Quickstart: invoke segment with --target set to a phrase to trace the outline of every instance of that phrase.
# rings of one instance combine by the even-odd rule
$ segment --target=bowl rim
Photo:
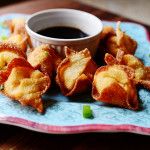
[[[57,8],[53,9],[48,9],[36,12],[36,13],[31,14],[29,18],[28,17],[25,23],[25,27],[29,35],[32,36],[37,39],[41,41],[46,40],[44,41],[48,41],[50,40],[56,42],[56,41],[65,42],[74,42],[84,40],[89,40],[89,39],[97,37],[99,35],[100,35],[101,32],[103,28],[103,25],[101,19],[100,19],[94,15],[90,13],[83,11],[75,9],[61,8]],[[66,11],[70,12],[68,11],[83,13],[91,16],[95,19],[100,23],[100,29],[97,33],[86,37],[73,39],[66,39],[54,38],[41,35],[35,32],[29,27],[28,22],[34,17],[41,14],[53,12],[57,12],[59,11]]]

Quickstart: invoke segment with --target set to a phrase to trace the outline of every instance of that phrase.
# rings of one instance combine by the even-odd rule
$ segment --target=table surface
[[[41,149],[50,149],[54,150],[55,149],[63,149],[67,150],[71,149],[75,150],[92,149],[100,150],[98,149],[123,149],[121,150],[130,149],[144,149],[150,145],[149,143],[150,137],[146,136],[129,133],[89,133],[70,135],[57,135],[45,134],[32,131],[17,127],[13,126],[5,125],[0,125],[0,150],[11,149],[16,150],[23,150],[34,149],[32,150]],[[106,11],[94,8],[74,1],[68,0],[34,0],[22,2],[4,7],[0,8],[0,15],[8,13],[15,13],[13,12],[22,13],[26,13],[30,14],[41,10],[53,8],[72,8],[81,10],[89,12],[97,16],[103,20],[110,20],[119,21],[117,20],[126,21],[130,21],[135,22],[135,21],[110,13]],[[144,25],[147,29],[150,34],[150,26]]]

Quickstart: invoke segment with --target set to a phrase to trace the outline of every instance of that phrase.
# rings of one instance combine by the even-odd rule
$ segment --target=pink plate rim
[[[133,125],[125,124],[117,125],[99,124],[90,124],[84,125],[66,126],[60,126],[50,125],[42,124],[31,121],[25,119],[14,117],[0,117],[0,122],[4,124],[13,125],[25,128],[27,129],[36,131],[44,133],[59,134],[75,134],[79,133],[96,132],[125,132],[136,133],[146,135],[150,135],[150,128],[142,127]]]

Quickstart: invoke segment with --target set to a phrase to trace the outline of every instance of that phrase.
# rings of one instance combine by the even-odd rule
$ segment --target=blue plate
[[[90,93],[79,96],[69,98],[64,96],[58,91],[52,88],[43,96],[44,104],[46,108],[45,114],[41,114],[34,110],[30,107],[23,107],[17,102],[12,101],[8,98],[0,94],[0,122],[2,123],[15,125],[42,132],[50,133],[67,134],[71,133],[94,132],[133,132],[141,134],[150,134],[150,92],[144,89],[139,89],[138,93],[140,98],[142,102],[143,109],[140,111],[135,111],[114,107],[107,106],[100,102],[93,101],[90,95]],[[121,25],[122,30],[128,34],[134,39],[138,42],[138,47],[135,54],[138,57],[143,60],[143,61],[146,66],[150,66],[150,56],[149,58],[150,50],[150,43],[148,39],[147,33],[144,27],[138,24],[126,22],[122,22]],[[90,105],[94,113],[94,119],[86,119],[82,117],[82,108],[84,104]],[[24,14],[7,14],[0,17],[0,22],[17,17],[23,16],[24,17],[29,17]],[[4,26],[0,26],[0,35],[4,35],[8,36],[10,34],[8,29]],[[103,24],[115,27],[117,22],[103,21]]]

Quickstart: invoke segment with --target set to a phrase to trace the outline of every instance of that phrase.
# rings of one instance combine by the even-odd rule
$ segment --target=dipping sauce
[[[89,36],[88,35],[79,29],[71,27],[59,26],[57,27],[52,27],[44,29],[41,30],[37,32],[38,34],[49,37],[63,39],[74,39],[81,38]]]

